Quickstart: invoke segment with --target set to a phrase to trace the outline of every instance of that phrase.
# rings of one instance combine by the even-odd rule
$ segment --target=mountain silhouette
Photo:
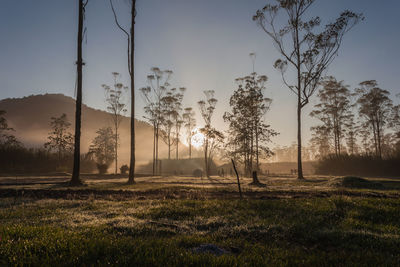
[[[50,124],[50,117],[58,117],[65,113],[71,125],[70,133],[74,133],[75,101],[73,98],[60,94],[46,94],[42,95],[33,95],[21,98],[11,98],[0,100],[0,110],[6,110],[5,116],[10,127],[14,128],[14,134],[26,147],[42,147],[47,140],[48,133],[51,131]],[[96,136],[96,132],[99,128],[112,125],[111,115],[105,111],[99,110],[83,105],[82,108],[82,122],[81,153],[87,152],[92,139]],[[138,164],[143,164],[152,159],[153,137],[153,128],[150,124],[136,119],[135,121],[136,139],[136,158]],[[119,165],[125,164],[129,163],[130,136],[130,118],[124,116],[119,130],[120,134],[119,161]],[[160,141],[160,154],[164,155],[167,147]]]

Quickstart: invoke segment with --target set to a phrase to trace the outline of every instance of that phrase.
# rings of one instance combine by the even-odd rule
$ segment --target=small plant
[[[121,174],[126,175],[129,170],[129,169],[128,165],[124,164],[126,165],[122,165],[120,168],[120,170]]]

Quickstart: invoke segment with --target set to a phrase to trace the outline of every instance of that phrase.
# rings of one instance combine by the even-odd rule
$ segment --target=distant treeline
[[[70,173],[72,170],[73,157],[72,153],[65,155],[60,159],[58,154],[44,149],[40,149],[26,148],[22,146],[0,146],[0,174],[20,174],[62,172],[66,172]],[[81,166],[82,172],[91,173],[97,169],[95,161],[88,156],[82,154],[81,161]]]
[[[339,175],[344,176],[344,175],[367,176],[393,176],[400,177],[400,153],[387,158],[381,158],[376,156],[368,155],[339,155],[341,156],[331,155],[327,156],[318,161],[316,165],[316,174],[329,175]]]

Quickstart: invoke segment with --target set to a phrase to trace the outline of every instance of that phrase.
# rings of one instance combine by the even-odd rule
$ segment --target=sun
[[[191,143],[195,148],[199,148],[203,145],[204,141],[204,135],[200,132],[198,128],[197,128],[193,131],[193,135],[191,139]]]

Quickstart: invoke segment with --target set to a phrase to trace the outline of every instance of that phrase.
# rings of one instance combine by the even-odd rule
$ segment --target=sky
[[[248,75],[252,70],[252,63],[249,57],[250,52],[256,52],[255,71],[268,76],[266,95],[274,100],[266,119],[280,135],[273,139],[273,145],[289,145],[296,141],[296,98],[282,83],[280,75],[272,66],[279,56],[270,39],[251,19],[255,12],[266,4],[267,0],[137,0],[135,63],[136,105],[136,119],[143,119],[143,102],[138,89],[147,85],[146,79],[151,67],[156,66],[162,69],[171,69],[174,73],[171,80],[172,87],[187,87],[183,106],[192,106],[197,113],[197,121],[201,127],[202,121],[198,109],[197,102],[202,99],[204,90],[215,90],[218,102],[213,121],[217,129],[226,130],[227,126],[222,119],[223,113],[229,110],[229,98],[236,88],[235,78]],[[76,42],[78,7],[78,0],[1,0],[0,11],[0,99],[28,96],[33,94],[60,93],[74,97],[76,73]],[[362,81],[376,79],[382,89],[389,90],[394,95],[400,93],[399,83],[400,71],[399,65],[400,27],[398,16],[400,0],[316,0],[309,14],[321,16],[323,24],[331,22],[345,9],[363,13],[366,19],[354,28],[344,39],[339,55],[326,73],[346,82],[353,89]],[[86,33],[83,55],[85,63],[83,86],[83,103],[98,109],[105,109],[105,97],[101,84],[113,84],[111,72],[119,72],[123,83],[129,85],[126,54],[127,42],[125,37],[115,24],[108,0],[89,0],[86,10]],[[113,0],[122,25],[129,29],[130,15],[127,0]],[[310,137],[309,128],[318,122],[307,116],[316,102],[314,96],[311,102],[304,110],[303,136],[307,142]]]

